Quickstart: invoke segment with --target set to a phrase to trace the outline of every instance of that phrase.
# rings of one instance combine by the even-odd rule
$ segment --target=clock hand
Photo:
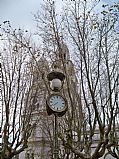
[[[58,104],[58,103],[57,101],[54,105]]]

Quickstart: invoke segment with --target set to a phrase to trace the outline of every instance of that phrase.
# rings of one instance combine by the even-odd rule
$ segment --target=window
[[[31,154],[31,159],[34,159],[34,153]]]

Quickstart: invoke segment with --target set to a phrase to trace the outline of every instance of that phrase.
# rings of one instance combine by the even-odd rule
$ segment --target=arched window
[[[64,60],[66,60],[66,53],[64,53],[64,57],[63,55]]]
[[[34,153],[31,153],[31,159],[34,159]]]

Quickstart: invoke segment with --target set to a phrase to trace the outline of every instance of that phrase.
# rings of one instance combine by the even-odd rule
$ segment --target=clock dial
[[[53,110],[57,112],[58,111],[63,111],[66,107],[66,102],[64,98],[60,95],[52,95],[49,99],[49,105]]]

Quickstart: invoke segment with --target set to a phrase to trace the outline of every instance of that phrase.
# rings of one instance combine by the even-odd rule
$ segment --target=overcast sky
[[[32,13],[36,13],[39,9],[40,11],[40,4],[44,1],[42,0],[0,0],[0,23],[1,23],[6,20],[9,20],[11,22],[12,26],[18,27],[19,26],[26,29],[35,30],[34,27],[35,29],[35,22],[33,21],[33,17]],[[102,0],[103,2],[108,3],[119,2],[119,0]],[[54,1],[58,1],[60,0],[56,0]]]
[[[33,29],[33,28],[35,25],[33,21],[33,17],[32,13],[36,13],[36,12],[40,7],[40,3],[41,5],[42,0],[0,0],[0,23],[6,20],[9,20],[13,26],[19,26],[24,28]]]

